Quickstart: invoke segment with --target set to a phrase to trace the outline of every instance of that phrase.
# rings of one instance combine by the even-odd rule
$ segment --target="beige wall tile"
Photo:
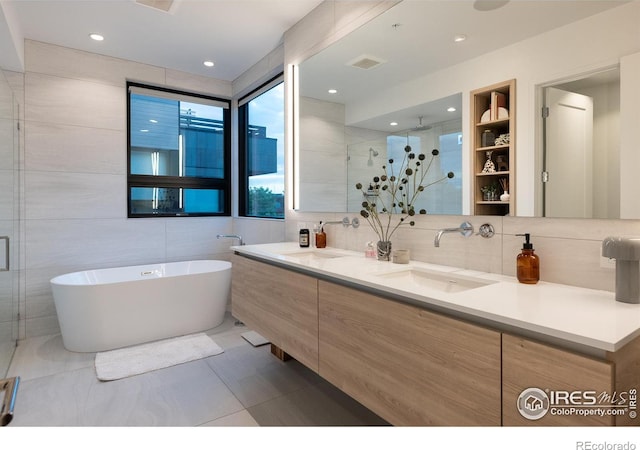
[[[39,122],[71,125],[116,130],[126,130],[126,90],[121,86],[117,86],[29,72],[25,73],[25,120]]]
[[[25,138],[28,143],[26,150],[26,170],[36,171],[41,170],[67,172],[126,174],[127,168],[127,152],[126,131],[100,128],[38,122],[31,122],[25,131]]]

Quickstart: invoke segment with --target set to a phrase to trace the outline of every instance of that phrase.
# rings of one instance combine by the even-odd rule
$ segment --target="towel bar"
[[[9,424],[13,418],[13,414],[20,378],[18,377],[13,377],[0,380],[0,397],[3,401],[0,405],[0,426],[5,426]]]

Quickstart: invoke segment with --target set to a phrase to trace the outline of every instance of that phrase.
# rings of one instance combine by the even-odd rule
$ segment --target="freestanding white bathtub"
[[[217,326],[222,323],[230,294],[231,274],[231,262],[212,260],[201,260],[94,270],[71,273],[58,276],[50,280],[64,345],[67,350],[78,352],[98,352],[206,330]]]

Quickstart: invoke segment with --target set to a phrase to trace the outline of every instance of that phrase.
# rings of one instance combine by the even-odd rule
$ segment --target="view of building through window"
[[[132,92],[130,96],[129,127],[129,214],[133,216],[154,215],[209,215],[222,214],[229,210],[227,197],[229,183],[226,174],[226,147],[224,108],[206,103],[155,96]]]
[[[244,133],[246,138],[245,148],[240,150],[245,152],[245,166],[244,171],[246,178],[244,185],[246,189],[245,195],[246,201],[244,215],[256,217],[284,218],[284,86],[282,82],[251,100],[244,105],[246,116]]]

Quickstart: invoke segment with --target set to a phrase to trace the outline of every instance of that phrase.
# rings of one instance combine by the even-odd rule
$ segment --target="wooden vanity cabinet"
[[[589,391],[628,394],[640,386],[640,336],[617,351],[595,358],[522,337],[490,329],[370,293],[240,256],[233,255],[232,310],[234,316],[343,391],[394,425],[499,426],[545,426],[640,425],[640,418],[627,414],[620,416],[546,415],[535,421],[522,416],[517,407],[518,397],[529,387],[546,391]]]
[[[318,322],[317,279],[313,277],[234,255],[232,262],[233,266],[232,279],[232,315],[285,351],[297,360],[314,371],[318,372]]]
[[[319,280],[319,374],[324,378],[394,425],[442,425],[465,426],[478,425],[499,426],[501,422],[500,333],[358,290]]]
[[[520,414],[517,406],[518,398],[523,391],[530,388],[539,388],[550,396],[552,391],[566,391],[570,392],[585,391],[605,392],[611,394],[615,392],[614,373],[614,366],[612,362],[589,357],[516,336],[503,334],[502,356],[503,364],[503,426],[577,426],[614,425],[614,416],[607,416],[570,414],[566,415],[554,414],[549,410],[545,415],[536,420],[531,420]],[[579,393],[575,400],[576,404],[582,402]],[[566,403],[574,403],[567,399]],[[565,399],[560,404],[565,405]]]

